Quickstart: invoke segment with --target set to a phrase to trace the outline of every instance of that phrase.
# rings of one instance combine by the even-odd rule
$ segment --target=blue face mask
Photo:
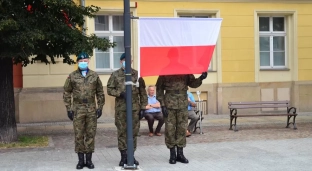
[[[125,61],[122,61],[122,65],[125,69]]]
[[[88,62],[79,62],[78,65],[79,69],[82,70],[86,70],[88,67]]]

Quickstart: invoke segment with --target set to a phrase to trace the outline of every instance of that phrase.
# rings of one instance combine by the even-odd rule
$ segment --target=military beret
[[[78,54],[77,57],[77,61],[79,61],[81,59],[88,59],[89,57],[89,55],[87,53],[83,52],[82,52]]]
[[[126,56],[124,52],[120,57],[120,61],[121,60],[125,59]]]

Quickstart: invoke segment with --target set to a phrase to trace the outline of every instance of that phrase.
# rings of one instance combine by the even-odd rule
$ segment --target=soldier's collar
[[[121,69],[119,70],[121,70],[123,74],[125,74],[125,70],[122,66]],[[134,75],[135,75],[135,73],[133,69],[131,67],[131,74]]]
[[[89,72],[89,68],[88,68],[84,71],[86,71],[86,76],[84,77],[87,77]],[[78,67],[78,71],[82,77],[82,69],[81,71]]]

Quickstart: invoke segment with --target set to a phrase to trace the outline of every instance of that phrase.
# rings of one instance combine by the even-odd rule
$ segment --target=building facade
[[[212,17],[223,18],[220,33],[212,60],[208,69],[208,77],[200,88],[189,90],[192,92],[201,91],[201,99],[207,102],[207,114],[228,114],[227,102],[232,101],[255,101],[290,100],[293,106],[297,107],[299,112],[312,112],[312,55],[312,22],[312,0],[273,0],[269,1],[263,0],[195,0],[191,1],[181,0],[143,0],[131,2],[131,11],[134,17]],[[63,85],[69,73],[75,70],[78,66],[70,66],[62,63],[61,58],[56,64],[47,65],[39,62],[24,68],[21,73],[15,74],[23,80],[16,83],[23,86],[21,90],[16,92],[17,119],[20,123],[54,121],[67,121],[66,111],[62,99]],[[101,37],[105,37],[117,43],[117,47],[104,52],[95,49],[90,64],[90,68],[98,72],[106,90],[106,84],[111,72],[119,68],[119,56],[124,52],[123,43],[123,0],[118,0],[85,0],[85,6],[93,5],[101,7],[95,18],[86,18],[87,34],[93,33]],[[138,51],[137,38],[138,33],[137,26],[137,18],[131,21],[133,67],[138,69],[137,58]],[[106,102],[103,112],[103,117],[114,117],[114,99],[106,95]],[[158,76],[144,78],[148,85],[155,85]]]

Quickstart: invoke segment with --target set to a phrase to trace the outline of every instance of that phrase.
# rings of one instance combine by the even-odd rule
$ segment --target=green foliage
[[[33,136],[23,135],[18,137],[18,141],[17,142],[5,143],[0,143],[0,149],[15,148],[21,148],[38,147],[44,147],[48,146],[49,142],[49,138],[46,136]]]
[[[0,0],[0,58],[12,58],[15,63],[21,63],[25,66],[38,60],[39,60],[48,64],[47,57],[50,57],[52,63],[55,63],[54,57],[63,57],[63,63],[73,64],[75,63],[70,57],[70,55],[76,55],[82,51],[88,53],[91,57],[92,55],[94,47],[104,51],[111,47],[115,47],[115,43],[110,42],[108,39],[98,37],[93,34],[89,35],[84,34],[86,30],[83,27],[85,17],[94,17],[94,13],[98,12],[100,8],[95,6],[81,7],[71,0]],[[30,59],[31,56],[35,56],[34,57]]]

